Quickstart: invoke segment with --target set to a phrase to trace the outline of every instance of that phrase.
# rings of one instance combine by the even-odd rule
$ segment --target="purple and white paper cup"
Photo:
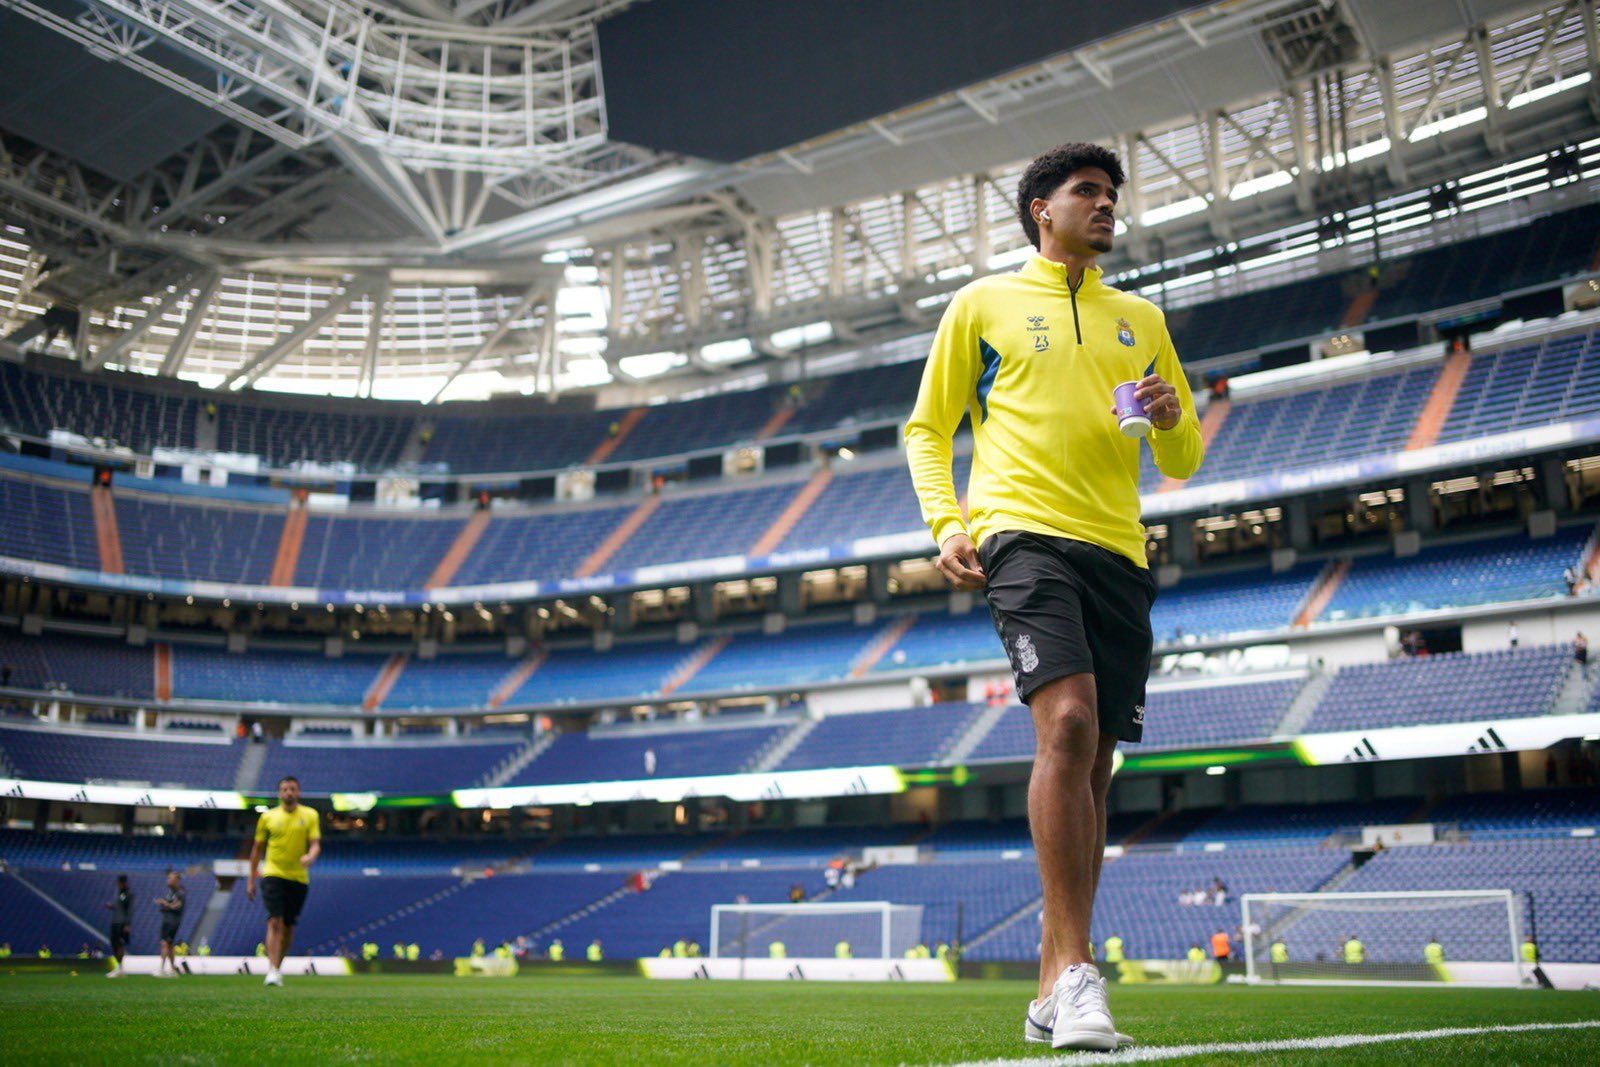
[[[1121,432],[1124,436],[1135,438],[1144,438],[1150,433],[1152,425],[1143,404],[1135,395],[1139,382],[1131,381],[1116,385],[1114,392],[1114,402]]]

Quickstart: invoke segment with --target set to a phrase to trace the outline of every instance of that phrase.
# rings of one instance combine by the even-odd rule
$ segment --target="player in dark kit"
[[[123,976],[122,964],[130,934],[133,897],[125,873],[117,876],[116,896],[105,906],[111,911],[110,928],[110,948],[112,959],[112,969],[107,973],[107,978],[118,978]]]
[[[156,977],[177,977],[179,972],[176,964],[175,949],[179,936],[179,930],[186,903],[186,891],[182,885],[180,872],[173,870],[167,874],[167,895],[155,901],[161,912],[160,945],[161,961]]]

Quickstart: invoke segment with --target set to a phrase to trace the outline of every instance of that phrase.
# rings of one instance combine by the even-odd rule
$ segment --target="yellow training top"
[[[969,410],[975,439],[967,501],[975,543],[1001,531],[1020,530],[1092,542],[1147,567],[1138,493],[1139,440],[1122,436],[1112,405],[1115,385],[1144,378],[1152,369],[1175,387],[1184,412],[1177,427],[1148,436],[1157,467],[1171,478],[1188,478],[1200,467],[1204,446],[1190,391],[1160,311],[1153,303],[1103,284],[1098,268],[1086,269],[1075,293],[1068,285],[1066,266],[1035,255],[1018,272],[979,279],[957,292],[943,316],[925,368],[915,407],[905,430],[908,460],[924,517],[938,543],[966,529],[953,483],[951,438]]]
[[[262,873],[264,877],[276,877],[303,883],[309,883],[309,873],[299,860],[308,851],[311,840],[320,840],[320,820],[315,810],[301,803],[292,813],[280,805],[263,814],[257,824],[255,840],[266,844]]]

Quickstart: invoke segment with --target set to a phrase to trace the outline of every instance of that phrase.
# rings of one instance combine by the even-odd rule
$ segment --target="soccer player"
[[[282,986],[281,965],[292,944],[293,932],[308,893],[309,869],[321,853],[320,820],[315,810],[301,804],[298,779],[288,775],[278,782],[279,805],[263,814],[258,822],[249,863],[247,898],[255,899],[259,868],[265,855],[265,876],[260,879],[263,900],[268,914],[265,944],[268,964],[265,986]]]
[[[116,892],[113,900],[104,905],[111,911],[110,928],[110,945],[112,957],[112,968],[107,974],[107,978],[119,978],[124,976],[122,965],[131,931],[131,917],[133,905],[133,897],[126,874],[119,874],[116,883]]]
[[[923,514],[939,547],[938,569],[960,590],[984,589],[996,628],[1013,667],[1016,693],[1032,712],[1037,744],[1027,803],[1043,888],[1045,913],[1038,998],[1030,1007],[1024,1035],[1060,1048],[1111,1049],[1119,1044],[1100,974],[1091,959],[1090,921],[1105,844],[1106,804],[1116,743],[1140,740],[1153,642],[1149,616],[1158,588],[1147,564],[1138,490],[1140,441],[1121,434],[1112,399],[1116,385],[1133,381],[1153,427],[1148,440],[1158,468],[1171,478],[1189,478],[1199,467],[1205,448],[1184,374],[1158,307],[1103,283],[1095,258],[1111,250],[1122,165],[1113,151],[1074,142],[1050,150],[1028,165],[1017,190],[1019,222],[1038,253],[1014,273],[978,279],[956,293],[943,315],[905,432],[908,460]],[[964,519],[952,478],[952,437],[969,413],[975,441]]]
[[[182,885],[180,872],[174,870],[167,873],[167,896],[157,899],[156,904],[161,913],[160,940],[160,961],[157,977],[177,977],[176,951],[179,929],[186,904],[186,891]]]

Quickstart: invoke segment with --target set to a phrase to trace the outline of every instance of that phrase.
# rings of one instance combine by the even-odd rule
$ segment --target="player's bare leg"
[[[1047,994],[1062,970],[1074,963],[1088,963],[1089,923],[1097,864],[1093,853],[1103,831],[1097,815],[1092,775],[1099,744],[1095,683],[1092,674],[1080,673],[1052,681],[1035,693],[1031,702],[1037,743],[1028,796],[1029,821],[1039,867],[1044,899],[1044,933],[1040,980],[1041,997]]]

